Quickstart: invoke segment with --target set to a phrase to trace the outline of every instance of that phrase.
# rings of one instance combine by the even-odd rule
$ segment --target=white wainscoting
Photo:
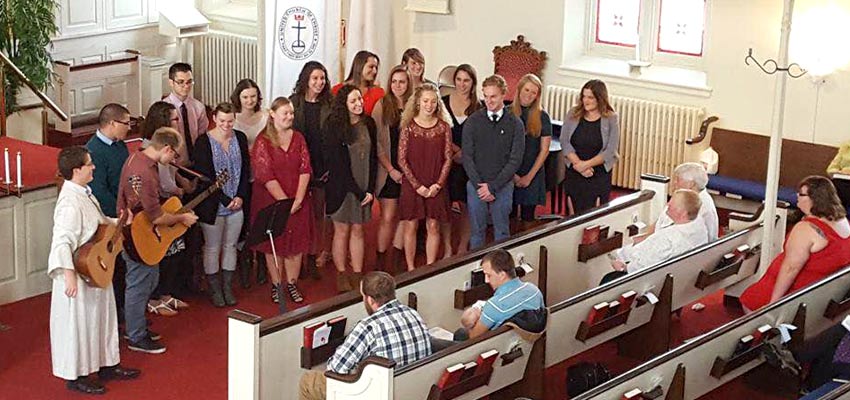
[[[51,283],[46,273],[48,258],[52,236],[53,215],[57,194],[56,187],[51,187],[24,193],[22,198],[8,196],[0,198],[0,220],[4,221],[0,226],[0,279],[0,305],[42,294],[50,290]]]

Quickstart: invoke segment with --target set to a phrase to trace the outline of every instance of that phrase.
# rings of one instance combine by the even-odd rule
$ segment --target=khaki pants
[[[315,371],[311,370],[306,372],[301,378],[299,384],[299,400],[326,400],[326,387],[327,383],[326,378],[324,375],[324,371]]]

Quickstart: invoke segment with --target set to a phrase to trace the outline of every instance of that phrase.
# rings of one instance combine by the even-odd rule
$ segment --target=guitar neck
[[[212,185],[199,195],[182,207],[181,209],[177,211],[177,214],[186,213],[192,210],[212,194],[221,188],[217,185]]]
[[[123,236],[123,228],[128,220],[128,216],[130,215],[129,209],[123,211],[123,213],[119,219],[118,218],[117,226],[110,241],[113,243]]]

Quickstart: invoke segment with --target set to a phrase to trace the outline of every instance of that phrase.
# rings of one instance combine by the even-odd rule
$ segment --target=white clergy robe
[[[77,291],[75,298],[69,298],[65,293],[66,286],[64,275],[65,269],[74,269],[72,253],[92,237],[101,223],[112,223],[116,221],[103,215],[96,200],[88,188],[66,180],[59,194],[55,208],[53,234],[48,263],[48,274],[53,281],[50,317],[50,338],[53,375],[63,379],[73,380],[97,371],[102,367],[113,366],[119,363],[119,343],[116,305],[112,285],[102,289],[89,285],[76,273]]]

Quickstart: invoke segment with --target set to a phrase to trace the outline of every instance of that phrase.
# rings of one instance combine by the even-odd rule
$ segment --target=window
[[[706,0],[593,0],[592,33],[589,46],[591,53],[630,60],[692,65],[698,62],[703,54],[706,20]]]

